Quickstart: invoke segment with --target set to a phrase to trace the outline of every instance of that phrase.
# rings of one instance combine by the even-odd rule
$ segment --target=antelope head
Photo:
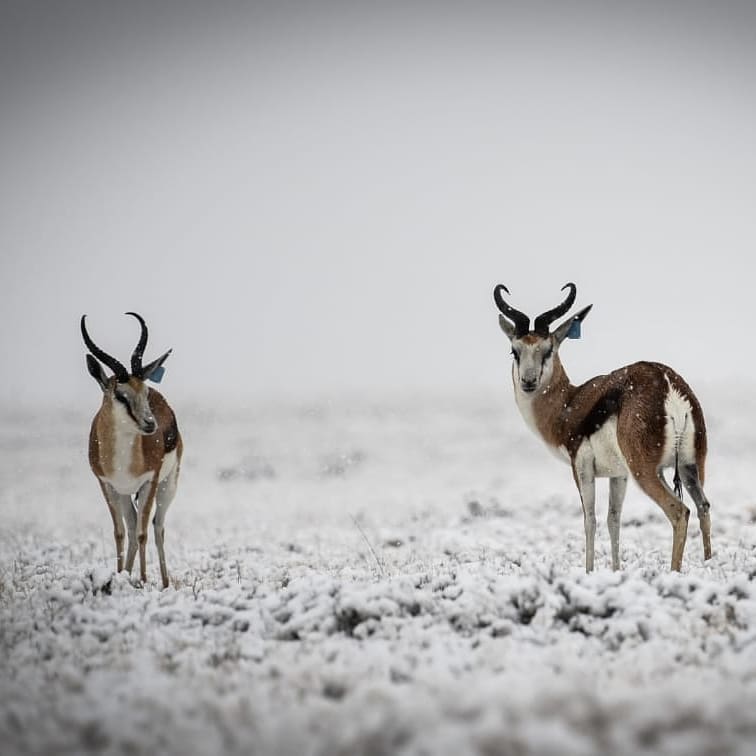
[[[572,329],[586,317],[592,306],[588,306],[566,320],[550,332],[550,327],[553,322],[567,313],[574,303],[576,295],[576,286],[572,283],[567,283],[561,290],[569,288],[569,292],[563,302],[556,307],[537,316],[530,330],[530,317],[512,307],[503,299],[502,290],[509,295],[509,291],[502,283],[494,288],[494,299],[500,312],[499,323],[502,330],[507,336],[511,344],[514,361],[513,370],[514,386],[526,394],[532,394],[539,389],[548,387],[552,377],[559,348]]]
[[[81,316],[81,332],[85,343],[90,353],[86,355],[88,371],[97,382],[103,392],[103,405],[111,409],[119,425],[132,424],[141,435],[153,434],[157,428],[157,423],[149,402],[149,390],[145,382],[150,379],[159,380],[163,363],[170,354],[171,350],[145,366],[142,360],[148,337],[148,331],[144,320],[138,313],[127,312],[139,321],[141,329],[140,338],[131,356],[131,372],[127,370],[124,365],[98,347],[89,336],[85,323],[86,314]],[[113,372],[112,376],[107,376],[101,362]]]

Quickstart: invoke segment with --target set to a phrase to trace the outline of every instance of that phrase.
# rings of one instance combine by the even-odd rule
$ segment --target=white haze
[[[756,240],[755,7],[747,3],[554,3],[390,4],[9,2],[0,13],[0,164],[0,271],[3,283],[0,336],[5,391],[16,401],[80,406],[97,393],[85,371],[77,319],[87,312],[93,337],[125,361],[137,335],[124,310],[140,310],[152,328],[148,357],[173,346],[165,389],[175,401],[221,393],[225,398],[417,389],[479,389],[508,382],[508,347],[498,329],[490,290],[501,280],[512,289],[512,303],[533,314],[556,303],[566,280],[578,283],[579,302],[596,304],[580,341],[564,357],[575,381],[643,357],[667,361],[695,384],[710,379],[734,380],[755,363],[743,335],[753,286],[750,258]]]
[[[0,6],[0,348],[0,742],[7,753],[446,754],[751,754],[756,730],[756,634],[753,356],[748,333],[756,236],[756,3],[514,3],[291,3],[9,0]],[[682,574],[668,572],[672,529],[658,508],[631,485],[622,517],[621,572],[610,572],[606,528],[598,530],[596,573],[585,576],[580,502],[568,468],[550,456],[523,424],[510,393],[508,343],[499,331],[491,289],[504,281],[514,304],[533,315],[556,304],[566,281],[578,283],[578,304],[595,303],[581,341],[566,344],[562,355],[575,382],[642,357],[667,361],[693,385],[705,408],[710,440],[706,487],[712,506],[713,558],[705,563],[694,512]],[[78,321],[85,312],[99,345],[126,362],[138,333],[126,310],[142,312],[150,326],[149,360],[173,346],[164,385],[186,442],[178,493],[167,518],[166,547],[172,587],[159,592],[152,531],[145,587],[114,573],[112,524],[86,460],[87,431],[100,392],[86,372]],[[606,485],[600,485],[598,516],[606,518]]]

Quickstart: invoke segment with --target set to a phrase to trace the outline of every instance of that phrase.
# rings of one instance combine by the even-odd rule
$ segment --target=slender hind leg
[[[614,477],[610,479],[609,503],[607,521],[611,544],[612,562],[612,567],[615,571],[620,569],[619,548],[620,518],[627,485],[627,477]]]
[[[137,520],[137,540],[139,553],[140,567],[140,578],[142,583],[146,583],[146,552],[147,534],[150,517],[154,503],[158,484],[156,473],[152,480],[147,482],[140,488],[137,499],[138,509],[136,516]]]
[[[671,523],[673,530],[673,541],[671,565],[672,570],[680,571],[686,542],[689,511],[675,495],[661,476],[661,470],[656,470],[647,474],[642,473],[636,475],[636,480],[643,491],[659,505]]]
[[[710,532],[711,527],[710,516],[710,504],[704,492],[700,479],[698,465],[694,463],[682,467],[681,474],[683,484],[695,503],[701,531],[703,544],[704,558],[706,560],[710,559],[712,554]]]
[[[160,483],[157,490],[156,501],[156,510],[153,523],[154,535],[158,553],[163,588],[169,587],[169,578],[166,561],[164,547],[165,530],[164,525],[165,517],[169,506],[175,495],[178,475],[178,468],[176,467],[169,477]]]

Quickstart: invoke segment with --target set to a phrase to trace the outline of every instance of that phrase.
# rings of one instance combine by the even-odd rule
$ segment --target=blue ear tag
[[[165,368],[161,366],[157,366],[147,377],[147,379],[157,384],[161,382],[163,377],[165,373]]]
[[[576,319],[572,323],[569,329],[567,334],[567,338],[572,339],[581,339],[581,321]]]

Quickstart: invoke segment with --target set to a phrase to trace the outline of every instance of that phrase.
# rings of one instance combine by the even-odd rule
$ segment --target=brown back
[[[572,455],[584,439],[599,430],[607,420],[616,415],[620,434],[628,440],[631,447],[645,450],[658,448],[660,459],[665,437],[666,412],[664,402],[668,392],[667,379],[676,390],[689,401],[696,429],[695,446],[702,477],[706,446],[706,434],[703,413],[699,403],[689,386],[674,370],[660,363],[638,362],[604,375],[596,376],[578,387],[571,384],[556,354],[553,377],[548,388],[534,399],[534,408],[539,430],[547,442],[556,447],[564,446]],[[557,423],[549,422],[554,417],[558,418]]]

